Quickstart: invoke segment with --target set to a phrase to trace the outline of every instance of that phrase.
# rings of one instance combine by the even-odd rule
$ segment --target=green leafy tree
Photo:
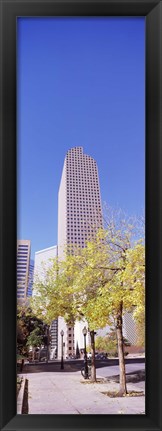
[[[121,214],[117,214],[117,216],[109,217],[107,228],[99,231],[95,240],[87,243],[86,247],[80,254],[75,256],[76,266],[80,268],[73,283],[74,291],[73,301],[76,315],[78,310],[78,318],[83,315],[87,321],[90,330],[92,349],[92,378],[95,379],[95,369],[93,374],[94,356],[94,336],[92,342],[92,335],[94,335],[94,330],[112,323],[112,318],[115,324],[118,346],[118,352],[120,368],[120,386],[119,395],[123,395],[127,392],[126,383],[124,355],[123,330],[123,314],[127,311],[134,310],[134,318],[138,319],[138,315],[144,308],[144,259],[145,254],[143,240],[135,243],[136,225],[123,217],[121,219]]]
[[[23,355],[28,356],[29,347],[28,340],[30,335],[36,328],[37,333],[39,328],[39,334],[41,335],[42,339],[42,344],[46,344],[46,327],[43,321],[37,317],[36,316],[32,311],[33,310],[29,307],[23,306],[18,306],[17,313],[17,353]]]
[[[119,395],[123,395],[127,393],[124,356],[123,329],[123,314],[127,311],[133,311],[134,317],[138,320],[144,309],[144,257],[145,253],[143,241],[135,242],[136,226],[125,218],[121,218],[121,214],[114,217],[109,216],[106,228],[98,231],[96,237],[93,241],[89,241],[84,249],[79,249],[73,247],[73,254],[65,254],[65,259],[61,262],[55,259],[52,266],[46,272],[43,282],[40,279],[35,286],[36,293],[33,299],[33,306],[40,318],[43,316],[49,322],[60,315],[68,322],[74,323],[76,319],[81,320],[85,319],[88,323],[91,339],[92,363],[92,380],[96,380],[95,359],[95,348],[94,331],[114,322],[117,337],[120,375],[120,384]]]
[[[104,352],[106,353],[110,356],[117,356],[118,349],[117,346],[117,340],[115,330],[112,335],[112,333],[108,334],[105,336],[104,337],[100,336],[96,337],[96,341],[95,346],[96,344],[96,349],[100,352]]]
[[[99,232],[95,241],[89,242],[83,252],[86,263],[82,272],[79,274],[77,283],[82,297],[88,299],[82,301],[81,310],[87,320],[91,330],[106,326],[111,323],[112,318],[115,324],[118,346],[118,350],[120,373],[120,387],[119,394],[121,396],[127,392],[126,383],[124,355],[123,330],[123,314],[127,311],[134,311],[134,318],[138,319],[139,315],[144,309],[144,297],[145,253],[143,241],[133,242],[131,238],[135,235],[135,230],[134,226],[124,219],[118,220],[113,219],[109,224],[108,228]]]
[[[118,345],[118,350],[120,373],[120,385],[119,396],[127,393],[125,371],[124,353],[123,332],[123,313],[135,308],[134,315],[138,319],[139,311],[144,308],[143,296],[139,290],[144,291],[143,278],[136,281],[135,276],[131,283],[126,276],[125,271],[127,267],[127,262],[129,265],[129,254],[127,250],[124,257],[119,261],[113,262],[109,271],[108,265],[103,276],[103,269],[96,271],[96,283],[98,286],[93,297],[87,301],[87,303],[83,304],[82,310],[84,314],[88,318],[89,326],[93,329],[103,327],[110,323],[112,317],[114,318]],[[143,246],[139,246],[140,254],[140,260],[142,255],[144,256]],[[91,271],[93,272],[92,277],[94,281],[95,268]],[[87,289],[90,284],[90,279],[86,286]],[[140,266],[137,260],[136,262],[136,267]],[[135,255],[136,253],[136,249],[137,245],[134,250]],[[136,269],[134,269],[134,273],[136,273]],[[113,269],[111,274],[111,268]],[[83,282],[85,283],[86,278]],[[143,261],[142,266],[143,268]]]
[[[43,336],[40,328],[38,327],[40,326],[36,326],[27,338],[27,345],[28,347],[32,347],[33,359],[34,361],[35,357],[35,350],[36,348],[41,346],[43,342]]]

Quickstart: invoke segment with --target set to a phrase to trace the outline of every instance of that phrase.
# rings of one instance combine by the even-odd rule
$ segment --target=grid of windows
[[[19,240],[17,244],[17,298],[20,299],[25,299],[27,295],[28,282],[29,274],[29,269],[30,249],[30,241],[26,240]]]
[[[82,247],[86,245],[86,241],[94,236],[97,229],[102,226],[101,201],[97,165],[93,158],[83,153],[82,147],[76,147],[68,151],[66,158],[66,176],[67,198],[66,210],[67,220],[67,232],[66,234],[67,244],[76,244]]]
[[[63,256],[63,250],[65,250],[65,245],[67,245],[67,249],[70,254],[74,254],[74,247],[78,246],[82,248],[86,247],[86,242],[94,237],[98,228],[102,227],[102,215],[100,189],[97,164],[91,156],[84,154],[82,147],[76,147],[69,150],[65,158],[63,171],[59,191],[59,217],[58,240],[58,250],[61,256]],[[70,328],[68,328],[66,336],[67,336],[67,353],[72,354],[75,352],[74,343],[74,332],[70,332]]]

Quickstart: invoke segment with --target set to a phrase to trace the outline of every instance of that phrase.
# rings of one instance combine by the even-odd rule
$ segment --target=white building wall
[[[83,350],[84,348],[84,341],[83,328],[86,327],[88,331],[88,325],[86,321],[85,320],[83,321],[76,321],[74,329],[75,348],[76,349],[78,343],[79,350]],[[90,338],[88,333],[87,331],[86,341],[87,347],[90,343]]]
[[[53,259],[57,257],[57,246],[53,246],[39,251],[35,253],[35,257],[34,276],[34,283],[36,283],[37,279],[38,278],[43,280],[45,275],[45,269],[47,270],[52,264],[52,260],[50,259]],[[55,354],[57,354],[58,344],[58,333],[57,329],[58,325],[57,319],[56,319],[51,322],[51,349],[52,359],[55,359]],[[34,295],[34,287],[33,289],[33,297]]]
[[[44,274],[44,267],[49,268],[49,266],[53,263],[49,260],[55,258],[57,255],[57,246],[53,246],[39,251],[35,253],[35,257],[34,274],[34,282],[36,282],[37,275],[39,278],[43,278]],[[34,295],[34,292],[33,293]]]

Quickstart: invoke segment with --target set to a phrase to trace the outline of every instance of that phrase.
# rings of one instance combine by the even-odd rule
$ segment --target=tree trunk
[[[118,312],[116,316],[116,328],[118,347],[119,364],[120,376],[120,387],[118,395],[121,396],[125,395],[127,393],[126,380],[125,368],[124,351],[123,337],[122,328],[122,314],[123,304],[121,301]]]
[[[96,375],[95,358],[95,333],[94,331],[90,331],[91,343],[91,381],[95,382],[96,380]]]
[[[21,373],[23,371],[24,361],[24,359],[22,359],[20,369]]]

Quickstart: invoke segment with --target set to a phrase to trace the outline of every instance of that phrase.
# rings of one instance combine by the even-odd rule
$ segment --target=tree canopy
[[[18,306],[17,313],[17,349],[19,354],[27,355],[29,346],[31,345],[36,347],[41,345],[42,344],[46,344],[46,326],[43,321],[36,316],[32,311],[30,307],[24,306]]]
[[[117,333],[118,344],[119,360],[123,359],[122,344],[122,320],[123,314],[127,311],[132,311],[134,318],[140,323],[144,315],[145,293],[145,253],[144,238],[137,238],[137,224],[129,220],[122,217],[119,213],[117,217],[109,217],[107,221],[107,226],[103,229],[98,230],[96,237],[88,241],[85,248],[80,248],[72,246],[72,254],[68,251],[65,255],[64,260],[54,259],[52,264],[45,272],[43,278],[37,280],[34,287],[34,295],[32,301],[32,307],[36,314],[49,323],[54,319],[60,316],[68,322],[74,323],[76,319],[85,319],[88,323],[89,330],[92,331],[103,327],[114,322]]]

